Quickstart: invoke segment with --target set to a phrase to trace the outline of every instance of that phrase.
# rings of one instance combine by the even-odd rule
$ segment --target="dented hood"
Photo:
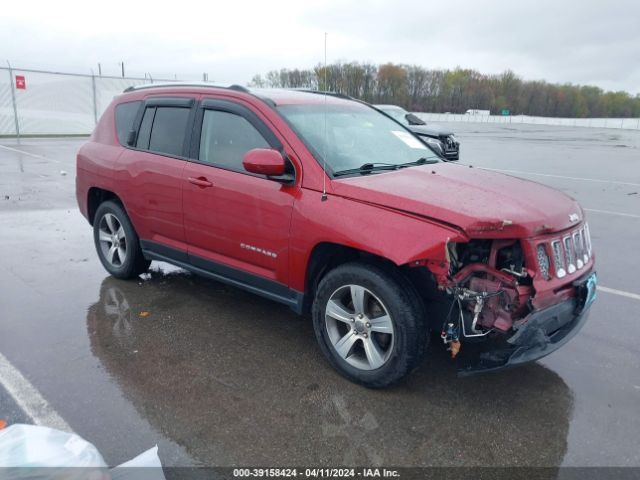
[[[457,226],[473,238],[524,238],[566,229],[582,221],[583,211],[575,200],[559,191],[534,182],[490,171],[452,163],[440,163],[333,180],[333,192],[338,195],[430,218],[437,221]]]

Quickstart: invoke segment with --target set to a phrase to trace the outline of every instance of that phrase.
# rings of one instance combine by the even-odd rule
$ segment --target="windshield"
[[[361,168],[365,164],[403,165],[413,163],[425,158],[436,162],[438,156],[408,131],[386,116],[367,106],[355,102],[350,104],[336,105],[285,105],[278,107],[279,112],[283,115],[305,142],[319,162],[326,161],[326,170],[333,174],[342,171]],[[325,139],[325,120],[326,122],[326,142]]]
[[[399,108],[381,108],[379,109],[396,120],[405,125],[410,125],[406,118],[407,112]]]

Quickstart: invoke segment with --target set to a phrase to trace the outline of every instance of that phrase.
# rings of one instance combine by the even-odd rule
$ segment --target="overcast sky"
[[[640,93],[640,0],[548,0],[528,1],[506,0],[387,1],[327,0],[310,2],[273,0],[140,2],[134,0],[82,1],[4,1],[0,15],[0,61],[8,60],[17,67],[79,72],[97,71],[97,63],[101,62],[104,74],[120,74],[119,62],[123,60],[128,74],[142,75],[148,71],[155,77],[201,78],[202,72],[208,72],[211,81],[246,83],[256,74],[279,68],[309,68],[323,60],[324,32],[328,32],[328,60],[410,63],[430,68],[473,68],[485,73],[498,73],[510,68],[523,78],[596,85],[608,89]]]

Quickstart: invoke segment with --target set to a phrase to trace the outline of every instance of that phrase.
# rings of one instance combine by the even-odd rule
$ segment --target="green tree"
[[[377,77],[378,93],[378,101],[382,103],[396,103],[400,105],[406,105],[407,99],[407,72],[401,65],[397,65],[390,63],[379,65]]]
[[[355,62],[337,62],[326,66],[319,64],[312,69],[284,69],[268,71],[265,76],[255,75],[249,85],[258,87],[300,88],[324,90],[345,94],[370,102],[398,104],[414,111],[422,111],[462,113],[469,109],[489,109],[495,114],[506,108],[513,114],[523,114],[541,116],[581,117],[640,117],[640,95],[632,96],[625,92],[605,92],[598,87],[567,84],[552,84],[541,80],[525,81],[509,70],[497,75],[486,75],[474,70],[458,68],[451,70],[432,70],[416,65],[399,65],[391,63],[380,65]]]

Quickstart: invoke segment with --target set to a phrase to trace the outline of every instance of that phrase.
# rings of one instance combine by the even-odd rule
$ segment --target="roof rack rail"
[[[247,88],[241,85],[235,84],[233,84],[227,88],[246,93],[250,93],[250,90]]]
[[[317,94],[322,95],[326,95],[338,98],[353,100],[358,100],[348,95],[336,92],[330,91],[326,91],[318,90],[303,88],[292,88],[291,90],[302,92]]]
[[[235,84],[229,85],[218,85],[206,82],[164,82],[162,83],[156,83],[137,85],[133,85],[126,88],[123,93],[145,89],[160,87],[205,87],[223,89],[228,89],[246,93],[250,93],[249,89],[243,86]]]

